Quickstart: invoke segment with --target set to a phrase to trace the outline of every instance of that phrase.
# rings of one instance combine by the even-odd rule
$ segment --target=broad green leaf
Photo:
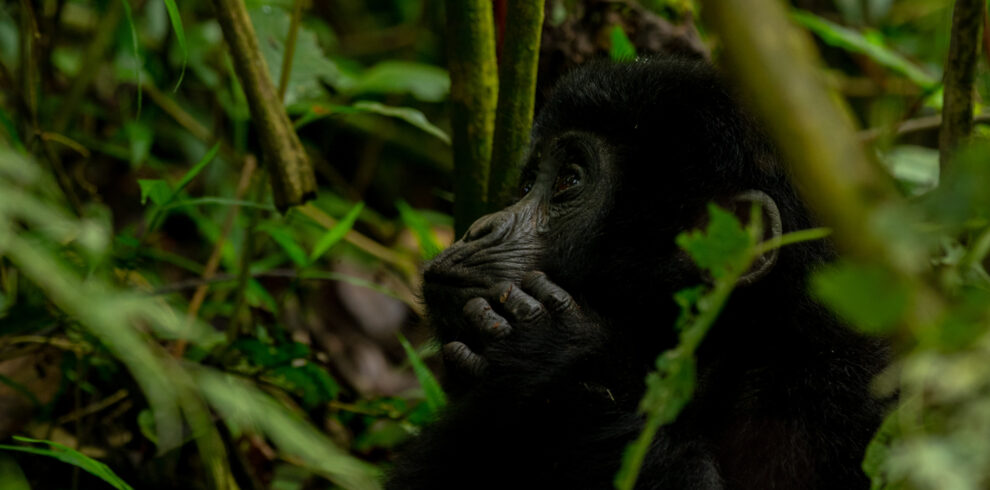
[[[182,54],[182,65],[179,78],[174,89],[175,91],[181,85],[184,75],[188,58],[188,50],[186,42],[185,33],[180,13],[174,0],[164,0],[176,39],[178,45]]]
[[[289,231],[272,223],[262,223],[257,229],[269,235],[282,249],[293,263],[300,267],[305,267],[310,263],[304,250],[295,240]]]
[[[324,83],[334,86],[338,85],[341,73],[335,62],[327,58],[319,44],[316,35],[304,25],[300,25],[297,34],[284,102],[287,106],[298,101],[321,97],[326,94]],[[268,6],[260,6],[260,8],[250,8],[249,13],[259,41],[259,46],[268,68],[269,73],[273,81],[279,81],[284,56],[286,39],[289,29],[291,16],[285,9]]]
[[[153,204],[161,206],[167,203],[170,199],[173,193],[172,189],[164,180],[158,179],[139,179],[138,182],[141,192],[141,205],[146,204],[149,197]]]
[[[635,47],[629,39],[623,29],[621,25],[614,25],[609,33],[611,44],[609,54],[611,60],[623,62],[633,60],[638,56]]]
[[[420,246],[422,258],[426,261],[430,260],[438,254],[442,249],[438,243],[427,221],[405,201],[401,200],[396,202],[396,206],[400,213],[400,217],[404,224],[412,230],[416,236]]]
[[[426,402],[432,413],[436,413],[447,404],[446,396],[435,377],[406,338],[401,333],[397,333],[397,336],[408,357],[414,373],[420,383],[425,395]]]
[[[826,44],[864,55],[881,65],[886,67],[906,77],[926,91],[932,90],[939,84],[938,80],[927,73],[903,56],[884,45],[878,33],[871,36],[867,36],[856,31],[839,25],[808,12],[794,9],[791,14],[792,19],[799,24],[819,36]]]
[[[828,267],[816,273],[811,279],[811,289],[814,295],[855,327],[866,333],[881,334],[888,332],[895,327],[903,315],[911,299],[911,291],[895,274],[877,264],[860,265],[849,262],[842,262]]]
[[[197,369],[194,373],[200,392],[228,423],[268,436],[281,452],[299,458],[302,466],[317,472],[344,488],[359,490],[369,490],[378,488],[379,471],[371,465],[355,458],[339,448],[319,430],[288,410],[275,400],[240,378],[205,369]]]
[[[383,61],[370,68],[359,75],[355,81],[354,86],[346,88],[346,92],[352,94],[409,94],[420,101],[429,102],[442,102],[448,95],[450,88],[450,79],[447,71],[437,66],[405,61]]]
[[[683,232],[676,237],[676,243],[689,254],[697,265],[711,274],[714,279],[722,278],[731,272],[740,272],[738,268],[747,263],[750,249],[753,245],[750,235],[733,214],[713,204],[708,204],[709,222],[704,232],[697,230]]]
[[[407,107],[397,107],[387,106],[377,102],[363,101],[354,103],[353,108],[359,111],[373,113],[400,119],[436,137],[449,145],[452,142],[449,136],[443,130],[429,122],[424,114],[419,110]]]
[[[352,208],[347,215],[331,228],[318,240],[311,253],[309,259],[309,263],[312,264],[337,243],[351,230],[359,215],[364,206],[364,202],[360,202]]]
[[[71,448],[55,442],[14,436],[16,441],[49,445],[51,449],[26,446],[0,445],[0,449],[8,450],[47,456],[77,467],[101,479],[118,490],[133,490],[133,488],[121,479],[106,465],[87,456]]]
[[[924,147],[908,145],[894,146],[888,153],[881,155],[881,161],[903,189],[908,196],[918,196],[938,187],[940,171],[938,150]]]
[[[979,227],[984,226],[990,219],[990,165],[987,165],[987,155],[990,155],[990,142],[975,140],[954,151],[951,163],[937,188],[925,196],[923,202],[925,208],[941,225]]]

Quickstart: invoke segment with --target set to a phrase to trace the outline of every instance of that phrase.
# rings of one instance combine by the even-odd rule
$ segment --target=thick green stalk
[[[498,87],[492,6],[490,0],[445,0],[447,20],[446,38],[451,87],[455,198],[454,209],[455,233],[460,237],[474,220],[486,212],[486,206]]]
[[[314,172],[304,149],[285,111],[268,71],[266,63],[260,52],[256,36],[243,0],[212,0],[214,9],[230,51],[235,69],[247,99],[253,122],[257,131],[266,167],[270,176],[276,207],[283,211],[289,207],[301,204],[315,196],[316,188]]]
[[[512,197],[518,183],[521,160],[525,157],[530,141],[530,132],[533,116],[539,51],[545,3],[541,0],[509,0],[499,73],[499,89],[495,125],[492,162],[488,193],[488,206],[491,211],[503,205]]]
[[[944,73],[944,98],[942,124],[939,135],[940,163],[942,170],[946,169],[953,150],[971,133],[973,126],[973,103],[974,77],[980,40],[980,29],[984,19],[985,0],[957,0],[954,7],[950,46]]]
[[[723,39],[724,59],[754,108],[759,111],[793,171],[793,175],[803,195],[824,222],[835,229],[835,237],[846,252],[862,257],[883,257],[886,251],[883,240],[869,223],[874,206],[896,197],[891,182],[867,156],[858,140],[849,113],[838,103],[839,97],[826,85],[818,56],[808,35],[793,26],[779,0],[704,0],[702,11],[709,24]]]

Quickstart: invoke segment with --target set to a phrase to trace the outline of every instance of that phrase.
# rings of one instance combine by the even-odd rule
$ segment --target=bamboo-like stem
[[[493,144],[493,151],[487,201],[489,210],[493,211],[505,204],[513,196],[519,177],[521,160],[525,157],[530,143],[530,132],[533,116],[539,51],[544,13],[544,0],[509,0],[499,71],[499,87]]]
[[[286,113],[269,74],[266,63],[260,52],[257,39],[243,0],[212,0],[215,13],[229,47],[235,69],[245,94],[262,150],[264,163],[270,175],[276,208],[283,211],[289,207],[301,204],[315,196],[316,188],[314,172],[303,147]]]
[[[947,167],[954,149],[971,134],[973,126],[973,98],[975,70],[980,42],[980,29],[983,23],[985,14],[985,0],[957,0],[954,7],[950,45],[943,77],[944,88],[943,121],[939,135],[940,165],[944,172]]]
[[[808,35],[792,26],[785,11],[776,0],[704,0],[702,11],[708,19],[708,23],[723,39],[727,65],[740,83],[749,101],[760,112],[783,153],[805,198],[824,222],[835,229],[835,237],[847,253],[862,257],[877,257],[886,254],[883,240],[869,223],[870,210],[882,201],[897,198],[893,186],[876,163],[870,160],[859,143],[849,114],[837,104],[839,98],[826,84],[817,54]]]
[[[454,207],[455,233],[460,237],[471,223],[486,211],[486,206],[498,87],[492,7],[490,0],[445,0],[448,64],[451,80],[451,93],[453,137],[455,202]]]

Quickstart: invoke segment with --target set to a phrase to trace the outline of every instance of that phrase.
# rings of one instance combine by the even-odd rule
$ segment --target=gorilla
[[[446,385],[453,399],[440,418],[405,448],[389,477],[389,489],[611,488],[625,447],[640,433],[645,418],[636,409],[645,389],[644,378],[661,352],[677,344],[675,291],[709,280],[675,244],[674,236],[707,222],[706,203],[714,202],[747,218],[754,202],[761,204],[766,237],[813,227],[815,222],[790,182],[773,146],[711,67],[702,61],[667,58],[619,64],[593,63],[568,74],[556,87],[537,116],[517,198],[504,209],[476,220],[464,236],[425,267],[423,293],[429,317],[443,346]],[[887,403],[872,396],[869,383],[888,363],[887,343],[852,332],[807,295],[808,273],[836,256],[830,242],[799,243],[764,255],[744,276],[698,351],[695,396],[673,423],[660,429],[641,468],[637,489],[857,489],[870,484],[860,468],[865,449],[881,420]]]

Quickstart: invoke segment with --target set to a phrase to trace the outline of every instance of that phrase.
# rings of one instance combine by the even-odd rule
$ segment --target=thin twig
[[[860,140],[864,142],[874,141],[884,135],[892,133],[899,136],[916,132],[937,129],[941,128],[942,120],[942,115],[932,115],[901,121],[893,128],[880,127],[872,128],[860,131],[858,135]],[[973,116],[973,123],[990,123],[990,113],[983,113]]]
[[[538,58],[544,14],[544,0],[513,0],[509,2],[504,26],[505,30],[501,48],[499,74],[498,97],[487,200],[489,211],[493,211],[505,204],[514,193],[519,176],[520,163],[529,148],[529,139],[534,107]]]
[[[287,88],[291,72],[299,27],[301,23],[302,14],[305,0],[295,0],[294,3],[290,26],[284,46],[282,63],[278,88],[279,101],[284,101]]]
[[[214,275],[219,265],[223,249],[241,208],[239,205],[233,205],[227,212],[220,235],[215,242],[213,250],[204,268],[202,279],[209,279]],[[257,165],[256,160],[253,156],[249,155],[245,158],[241,175],[235,193],[235,199],[240,200],[244,195],[248,188]],[[209,283],[202,283],[196,290],[189,304],[186,320],[187,325],[194,321],[205,298],[208,291]],[[187,342],[184,338],[179,338],[172,347],[172,353],[174,357],[181,358],[186,350]]]

